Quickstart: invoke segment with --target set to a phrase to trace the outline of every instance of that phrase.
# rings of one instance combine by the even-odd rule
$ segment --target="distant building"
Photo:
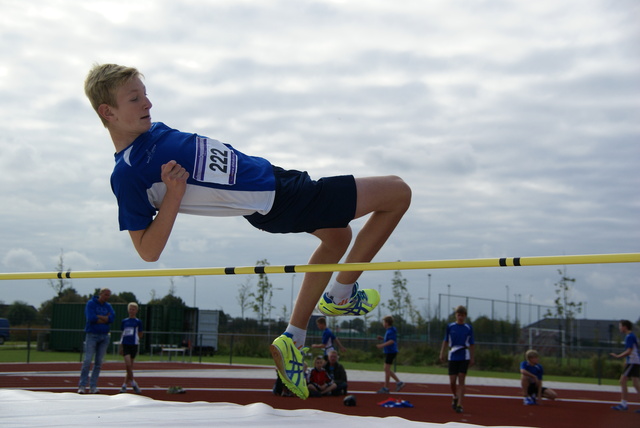
[[[618,329],[619,319],[611,320],[571,319],[568,326],[565,326],[565,320],[557,318],[546,318],[521,328],[521,343],[528,344],[532,348],[548,354],[564,353],[567,347],[598,347],[607,350],[618,347],[623,339]]]

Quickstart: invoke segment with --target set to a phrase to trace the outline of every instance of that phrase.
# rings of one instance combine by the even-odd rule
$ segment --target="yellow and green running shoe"
[[[273,341],[273,343],[269,346],[277,369],[278,375],[285,386],[293,393],[301,399],[308,399],[309,393],[305,378],[303,358],[301,351],[295,345],[290,334],[284,333]]]
[[[318,308],[323,314],[331,316],[338,316],[345,315],[354,316],[363,315],[369,313],[377,306],[380,301],[380,296],[377,290],[371,289],[367,289],[359,290],[359,286],[355,282],[349,301],[345,304],[337,305],[329,295],[325,292],[320,300],[318,304]]]

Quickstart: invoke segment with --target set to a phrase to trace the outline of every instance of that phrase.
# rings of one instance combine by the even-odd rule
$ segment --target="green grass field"
[[[76,352],[37,351],[33,349],[28,353],[26,343],[14,342],[8,342],[0,346],[0,363],[6,363],[17,362],[21,363],[30,362],[80,362],[81,354]],[[411,373],[447,375],[446,368],[438,366],[397,366],[397,373]],[[519,372],[511,373],[472,370],[468,372],[468,376],[508,379],[519,379]],[[590,384],[598,384],[598,379],[591,378],[558,376],[546,375],[545,381],[568,382]],[[274,363],[270,358],[258,358],[234,356],[231,364],[261,365],[270,366]],[[368,363],[357,363],[341,361],[347,370],[382,371],[382,364]],[[194,362],[229,364],[229,355],[216,355],[212,357],[186,357],[185,361]],[[159,361],[160,357],[156,355],[152,357],[147,354],[137,356],[137,361]],[[614,379],[601,379],[601,385],[618,385],[618,381]],[[107,352],[106,361],[121,361],[121,357]]]

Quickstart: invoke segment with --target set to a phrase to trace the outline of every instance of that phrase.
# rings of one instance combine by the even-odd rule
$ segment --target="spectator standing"
[[[625,349],[621,354],[609,353],[613,358],[622,358],[626,357],[626,363],[620,378],[621,394],[621,403],[612,407],[614,410],[625,411],[628,409],[628,391],[627,384],[630,377],[636,390],[640,395],[640,356],[638,348],[638,339],[632,331],[634,325],[628,320],[621,320],[619,324],[619,329],[621,333],[625,334]],[[640,410],[636,410],[636,413],[640,413]]]
[[[340,341],[332,331],[327,325],[326,317],[321,317],[316,320],[316,324],[319,329],[323,332],[322,339],[322,343],[318,344],[312,344],[312,348],[324,348],[324,352],[325,360],[328,356],[329,352],[336,349],[336,345],[339,347],[341,352],[345,352],[346,348],[342,345]]]
[[[385,357],[384,369],[385,377],[384,386],[376,392],[380,393],[389,393],[389,386],[390,378],[394,379],[396,383],[396,391],[400,391],[405,385],[391,368],[394,361],[398,353],[397,330],[393,325],[394,320],[392,316],[387,316],[383,318],[383,325],[386,330],[384,337],[378,336],[378,340],[382,340],[383,342],[376,345],[378,349],[383,349]]]
[[[445,362],[445,349],[449,346],[448,361],[448,370],[450,381],[450,387],[453,394],[452,407],[457,413],[462,413],[463,409],[462,404],[464,396],[466,375],[469,367],[474,364],[474,336],[472,326],[466,322],[467,312],[466,308],[460,304],[455,311],[456,321],[450,324],[446,327],[445,336],[442,345],[440,355],[440,360]]]
[[[111,295],[110,289],[106,288],[102,288],[98,295],[89,300],[85,307],[85,319],[86,317],[84,351],[85,355],[81,371],[78,393],[83,394],[87,393],[87,383],[89,383],[89,393],[94,394],[100,393],[97,384],[101,369],[102,362],[108,346],[110,338],[110,325],[114,322],[115,313],[112,307],[108,302]],[[90,380],[89,379],[89,373],[92,361],[95,356],[95,360]]]
[[[140,394],[141,391],[134,378],[133,371],[133,363],[138,353],[140,340],[143,336],[142,325],[142,321],[136,317],[139,309],[138,304],[131,301],[128,305],[128,311],[129,317],[122,320],[121,325],[122,337],[121,339],[120,352],[124,359],[126,371],[125,379],[120,391],[122,393],[127,392],[127,385],[131,386],[135,393]]]

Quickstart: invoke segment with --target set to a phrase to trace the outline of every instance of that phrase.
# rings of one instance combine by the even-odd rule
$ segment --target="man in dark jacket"
[[[337,387],[333,392],[332,390],[332,395],[347,395],[347,376],[346,371],[342,365],[338,362],[339,358],[337,350],[331,350],[328,354],[328,360],[324,367],[327,372],[337,386]]]

